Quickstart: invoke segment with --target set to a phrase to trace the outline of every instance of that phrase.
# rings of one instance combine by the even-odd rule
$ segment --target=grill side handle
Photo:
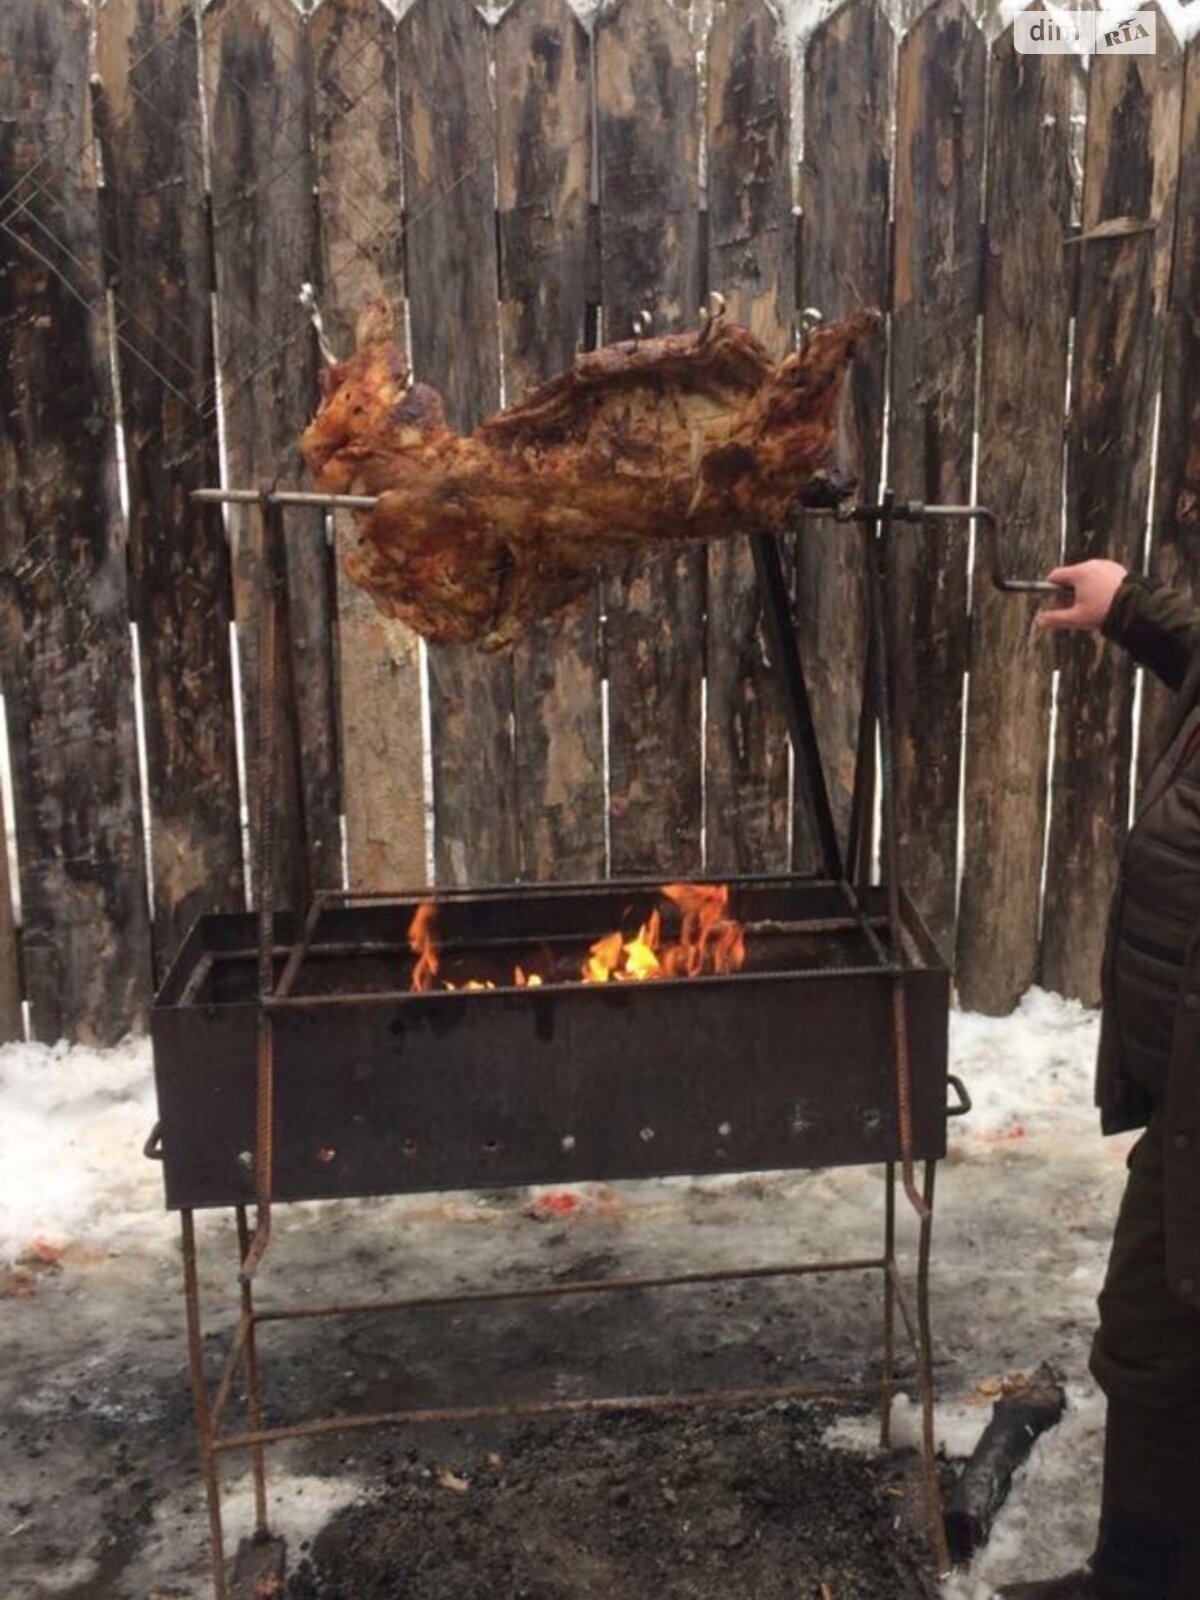
[[[957,1098],[956,1102],[948,1105],[946,1112],[947,1118],[954,1118],[969,1114],[973,1108],[973,1103],[970,1095],[962,1079],[957,1074],[947,1074],[948,1085],[954,1089]]]

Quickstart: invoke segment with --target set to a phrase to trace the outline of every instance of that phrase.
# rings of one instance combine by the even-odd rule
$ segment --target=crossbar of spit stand
[[[251,1283],[243,1283],[242,1308],[210,1402],[205,1372],[205,1342],[200,1318],[198,1258],[193,1213],[186,1209],[181,1216],[191,1378],[204,1477],[208,1496],[215,1600],[230,1600],[224,1561],[224,1531],[218,1470],[221,1456],[248,1453],[255,1467],[256,1519],[259,1532],[267,1531],[263,1452],[274,1444],[396,1426],[543,1419],[624,1412],[656,1415],[714,1405],[742,1406],[874,1398],[881,1404],[883,1441],[886,1445],[892,1398],[905,1387],[896,1374],[892,1311],[897,1307],[915,1359],[920,1366],[924,1344],[920,1309],[928,1300],[929,1253],[923,1249],[918,1257],[917,1313],[910,1307],[895,1252],[895,1166],[888,1162],[885,1246],[883,1256],[771,1265],[761,1267],[601,1280],[359,1302],[253,1308]],[[379,1313],[453,1309],[465,1306],[790,1277],[843,1274],[857,1271],[881,1273],[885,1296],[884,1368],[879,1380],[747,1387],[464,1406],[414,1407],[377,1413],[320,1417],[297,1423],[267,1426],[262,1423],[255,1335],[265,1324]],[[224,1433],[221,1426],[238,1378],[244,1372],[249,1427]],[[243,1207],[237,1208],[239,1242],[244,1253],[247,1217]],[[933,1161],[926,1163],[926,1190],[932,1200]]]
[[[208,1398],[193,1212],[181,1216],[191,1382],[209,1514],[216,1600],[227,1600],[222,1507],[217,1466],[220,1454],[245,1449],[253,1460],[257,1528],[266,1530],[265,1447],[283,1440],[395,1424],[583,1414],[613,1410],[658,1411],[716,1403],[753,1404],[782,1400],[879,1396],[883,1407],[882,1435],[886,1442],[891,1398],[899,1387],[894,1372],[894,1313],[898,1307],[916,1359],[924,1420],[923,1441],[931,1532],[940,1570],[948,1565],[933,1449],[932,1354],[928,1299],[935,1162],[925,1162],[924,1194],[913,1191],[911,1121],[901,1116],[904,1177],[920,1222],[916,1315],[903,1292],[895,1252],[895,1163],[888,1162],[884,1257],[636,1280],[603,1280],[563,1286],[353,1305],[254,1309],[253,1282],[269,1245],[273,1191],[274,1009],[288,995],[325,900],[318,895],[287,958],[280,983],[275,985],[274,889],[271,853],[279,727],[283,712],[278,669],[287,507],[371,510],[377,497],[280,490],[205,489],[193,493],[200,503],[258,506],[262,511],[260,721],[255,778],[260,815],[255,844],[255,875],[258,891],[259,1042],[256,1087],[255,1179],[257,1224],[251,1234],[244,1208],[237,1208],[242,1313],[211,1406]],[[462,1408],[416,1409],[359,1417],[329,1417],[289,1426],[263,1427],[255,1334],[264,1322],[541,1297],[855,1270],[881,1270],[884,1284],[884,1374],[878,1383],[814,1385]],[[825,862],[882,965],[896,967],[897,1093],[904,1109],[907,1066],[897,882],[888,884],[891,962],[845,876],[776,544],[763,535],[753,545],[775,657],[780,661],[792,737],[808,786]],[[843,507],[838,514],[874,530],[895,520],[916,521],[932,516],[982,517],[989,534],[994,579],[999,580],[997,519],[983,507],[922,507],[887,496],[883,507]],[[219,1428],[238,1376],[244,1369],[249,1429],[223,1436]],[[879,681],[875,714],[885,729],[891,640],[876,632]],[[886,819],[893,774],[885,761],[883,787]],[[872,583],[873,626],[881,620],[880,590]],[[895,852],[890,853],[889,877],[896,877]],[[1045,584],[997,585],[1042,590]]]

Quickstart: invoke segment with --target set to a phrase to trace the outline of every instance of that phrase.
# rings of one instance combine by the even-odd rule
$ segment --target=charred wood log
[[[464,437],[447,425],[440,395],[428,386],[414,383],[393,343],[390,315],[375,303],[360,318],[358,353],[326,373],[324,399],[302,442],[306,461],[321,490],[380,496],[378,507],[358,517],[359,542],[346,558],[346,570],[386,614],[401,618],[432,642],[476,642],[484,651],[509,647],[535,619],[560,611],[585,592],[603,570],[621,566],[642,545],[704,542],[751,532],[783,533],[792,526],[799,504],[831,496],[827,465],[835,440],[837,407],[847,369],[878,316],[868,311],[816,331],[805,348],[776,363],[749,330],[714,317],[698,331],[616,344],[579,357],[572,368]]]
[[[995,1518],[1007,1499],[1016,1470],[1026,1460],[1038,1438],[1060,1421],[1065,1409],[1065,1393],[1051,1368],[1043,1363],[1034,1374],[1025,1388],[996,1400],[990,1420],[947,1502],[945,1521],[950,1555],[955,1564],[965,1564],[986,1541]]]

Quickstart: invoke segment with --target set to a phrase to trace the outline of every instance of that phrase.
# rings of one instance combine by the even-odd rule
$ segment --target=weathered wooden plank
[[[983,336],[979,497],[1004,515],[1003,556],[1009,570],[1023,576],[1043,574],[1058,558],[1062,474],[1062,438],[1071,273],[1063,246],[1071,218],[1070,126],[1074,64],[1068,57],[1017,55],[1009,29],[992,49]],[[965,786],[965,857],[958,930],[958,986],[964,1006],[993,1013],[1008,1011],[1036,976],[1052,658],[1043,641],[1031,637],[1031,603],[993,591],[982,560],[975,573]]]
[[[0,652],[12,754],[27,986],[35,1037],[111,1043],[143,1020],[150,985],[150,943],[134,722],[133,683],[123,542],[116,488],[114,435],[91,142],[87,12],[65,0],[12,0],[0,10],[0,507]]]
[[[495,135],[490,94],[488,29],[469,0],[418,0],[400,22],[398,58],[406,216],[406,257],[414,373],[443,392],[449,422],[466,431],[499,405],[500,391],[494,179]],[[503,881],[515,878],[519,869],[511,657],[485,658],[469,647],[437,646],[428,651],[433,750],[435,865],[440,883]]]
[[[302,285],[316,279],[317,250],[309,121],[308,73],[302,20],[287,0],[216,0],[203,19],[203,50],[212,135],[212,203],[218,291],[219,375],[224,400],[227,471],[238,487],[303,482],[298,441],[317,397],[315,342],[299,297]],[[293,511],[286,513],[295,713],[280,755],[282,772],[298,774],[296,795],[277,811],[275,881],[280,904],[303,902],[311,885],[341,884],[342,870],[333,682],[331,561],[321,513]],[[233,542],[235,596],[248,753],[253,754],[258,721],[257,692],[258,517],[235,507],[228,518]]]
[[[975,333],[981,270],[980,212],[985,130],[986,42],[959,0],[937,0],[901,44],[898,68],[892,333],[890,479],[900,497],[963,504],[970,496],[975,377]],[[898,660],[893,711],[898,751],[899,871],[941,949],[954,951],[960,750],[967,629],[967,529],[928,524],[898,529],[890,552],[889,595]]]
[[[750,327],[776,356],[783,355],[791,343],[795,306],[794,226],[790,144],[790,65],[777,18],[764,0],[721,0],[708,39],[708,282],[726,298],[728,315]],[[749,546],[742,541],[711,546],[707,554],[707,678],[705,832],[707,865],[715,871],[784,871],[788,865],[788,735],[782,699],[763,635],[761,602]]]
[[[1193,38],[1187,52],[1181,124],[1178,191],[1172,272],[1165,336],[1165,350],[1150,568],[1154,578],[1200,591],[1200,319],[1196,318],[1200,301],[1200,38]],[[1147,672],[1144,681],[1139,756],[1139,774],[1143,780],[1163,749],[1174,697]]]
[[[684,9],[666,0],[625,0],[602,14],[595,33],[603,330],[607,343],[633,335],[635,316],[647,311],[656,334],[695,324],[702,284],[698,202],[698,100],[695,49]],[[646,557],[605,587],[609,712],[611,862],[614,873],[690,872],[701,866],[702,791],[701,700],[703,674],[704,554],[697,551],[672,558]]]
[[[1161,375],[1178,167],[1182,56],[1171,26],[1159,15],[1156,55],[1097,55],[1090,68],[1081,250],[1068,451],[1066,559],[1106,556],[1140,568],[1147,516],[1155,410]],[[1134,671],[1128,655],[1106,648],[1091,636],[1060,639],[1058,715],[1043,926],[1042,982],[1052,990],[1093,1003],[1098,1000],[1106,912],[1127,827]],[[1124,221],[1151,226],[1113,237],[1087,238],[1090,230]]]
[[[398,339],[403,340],[401,161],[396,95],[395,23],[383,0],[330,0],[314,13],[310,27],[313,98],[312,125],[319,197],[322,313],[332,348],[341,356],[354,349],[356,319],[366,300],[382,296],[393,308]],[[343,782],[348,879],[353,888],[423,883],[426,875],[424,780],[419,643],[411,628],[382,614],[341,571],[341,555],[355,537],[350,519],[341,513],[335,519],[340,760]]]
[[[217,509],[194,504],[191,491],[219,481],[210,273],[195,16],[175,0],[109,0],[97,17],[96,61],[103,95],[99,102],[117,355],[120,375],[129,491],[129,551],[133,616],[139,627],[150,822],[155,958],[160,978],[195,916],[205,911],[239,909],[244,897],[229,629],[232,611],[231,576],[222,520]]]
[[[895,81],[893,28],[875,0],[850,0],[814,32],[806,51],[800,283],[803,302],[829,320],[864,306],[885,307],[888,290],[888,219],[891,136]],[[852,530],[811,518],[797,544],[797,600],[800,632],[835,819],[843,837],[848,823],[865,659],[866,624],[861,539]],[[885,344],[881,334],[855,365],[843,407],[838,448],[841,463],[857,475],[863,495],[873,496],[878,485],[883,437]],[[810,866],[814,854],[811,830],[798,820],[795,857],[798,866]]]
[[[570,365],[585,335],[589,199],[592,153],[589,39],[565,0],[517,0],[500,21],[495,34],[501,305],[506,392],[511,399]],[[595,879],[605,874],[604,766],[598,592],[558,621],[541,622],[513,652],[521,873],[527,878]]]

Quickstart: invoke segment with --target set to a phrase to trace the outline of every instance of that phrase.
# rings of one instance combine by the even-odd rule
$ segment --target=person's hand
[[[1035,616],[1036,625],[1045,629],[1068,629],[1083,630],[1100,628],[1108,614],[1115,596],[1127,574],[1126,568],[1117,562],[1105,559],[1094,559],[1055,569],[1048,573],[1048,580],[1074,592],[1054,601]]]

